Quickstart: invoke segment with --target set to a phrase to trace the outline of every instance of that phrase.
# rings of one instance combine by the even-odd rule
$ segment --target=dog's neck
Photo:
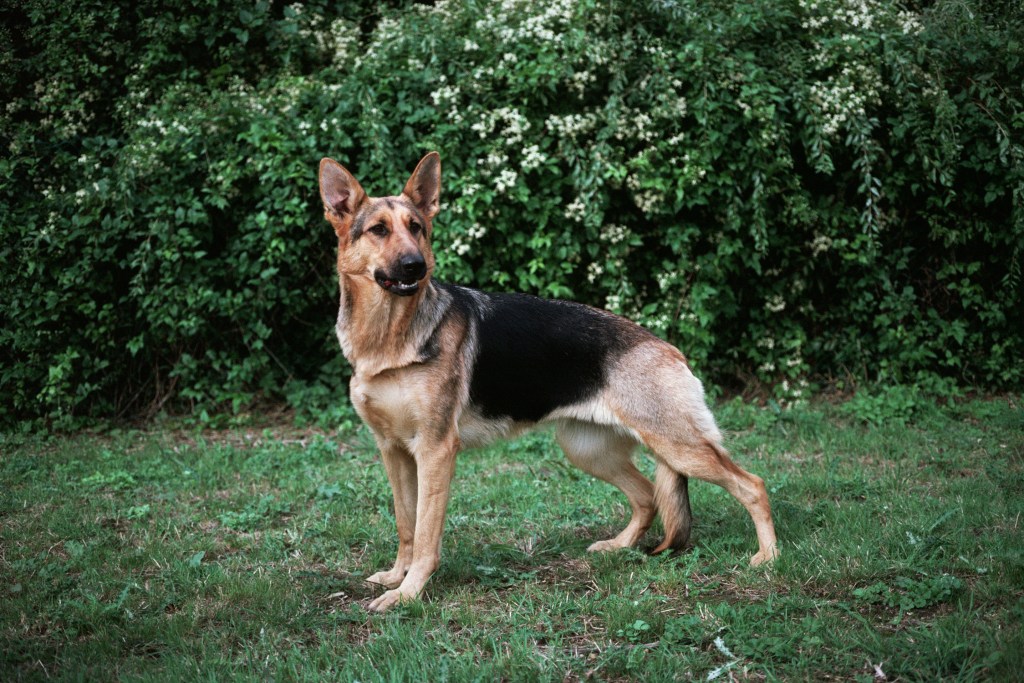
[[[340,303],[336,331],[343,353],[358,374],[369,376],[388,370],[407,366],[420,360],[420,349],[432,333],[436,323],[423,314],[421,305],[425,299],[436,298],[437,293],[430,279],[414,295],[402,297],[386,292],[372,280],[360,275],[341,274],[340,279]]]

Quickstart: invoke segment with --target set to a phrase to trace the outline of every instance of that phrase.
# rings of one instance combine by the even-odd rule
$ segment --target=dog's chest
[[[420,402],[415,399],[418,392],[416,377],[409,377],[402,373],[390,373],[368,377],[364,376],[357,372],[353,377],[350,384],[350,393],[352,402],[361,418],[379,435],[387,439],[407,442],[415,438],[422,424],[423,417],[420,413]]]

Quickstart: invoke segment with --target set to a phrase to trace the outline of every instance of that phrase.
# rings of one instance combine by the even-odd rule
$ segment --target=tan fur
[[[370,198],[350,173],[331,159],[321,161],[320,184],[326,215],[338,238],[338,273],[341,298],[337,328],[339,343],[354,369],[349,392],[356,410],[373,432],[393,491],[399,543],[395,566],[367,579],[390,589],[369,604],[370,610],[383,611],[401,600],[416,598],[439,563],[441,537],[457,452],[462,447],[512,435],[533,425],[483,417],[468,401],[476,341],[468,321],[450,311],[451,292],[430,285],[434,262],[430,239],[439,205],[440,161],[435,152],[423,158],[398,197]],[[760,550],[750,559],[754,565],[776,558],[778,550],[764,481],[734,464],[721,444],[722,437],[704,400],[703,387],[677,349],[609,312],[597,312],[600,322],[629,344],[628,350],[606,367],[607,381],[597,396],[555,409],[542,419],[557,423],[557,440],[573,464],[622,490],[631,505],[631,520],[617,536],[591,544],[591,552],[634,546],[649,528],[657,510],[665,528],[665,538],[655,551],[685,546],[690,527],[687,477],[695,477],[720,485],[744,505],[755,525]],[[650,448],[658,464],[654,486],[636,469],[630,457],[639,442]],[[423,274],[415,283],[396,274],[411,257],[422,258]]]

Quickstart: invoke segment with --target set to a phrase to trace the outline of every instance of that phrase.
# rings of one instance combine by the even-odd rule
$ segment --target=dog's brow
[[[353,242],[359,238],[363,231],[363,229],[366,219],[366,214],[362,212],[356,215],[356,216],[350,229],[350,241]]]
[[[399,202],[420,225],[424,225],[426,221],[423,215],[412,202],[404,197],[399,197]]]
[[[350,239],[353,243],[362,235],[368,222],[378,222],[383,219],[390,218],[384,206],[393,211],[394,207],[393,203],[387,198],[373,200],[370,206],[356,215],[350,230]],[[383,203],[384,208],[379,205]]]
[[[354,242],[362,235],[367,219],[371,212],[361,212],[356,215],[350,230],[350,241]]]
[[[406,198],[401,197],[387,197],[382,200],[390,211],[396,215],[400,220],[404,220],[407,224],[410,220],[418,222],[421,225],[425,224],[425,220],[421,212],[417,209],[413,203]]]

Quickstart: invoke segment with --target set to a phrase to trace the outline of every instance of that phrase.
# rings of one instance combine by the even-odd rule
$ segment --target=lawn
[[[783,555],[771,569],[748,568],[756,543],[749,516],[724,490],[693,480],[694,548],[685,553],[649,556],[640,550],[588,556],[588,543],[618,532],[629,511],[621,494],[571,467],[545,432],[460,456],[440,568],[419,600],[384,615],[369,615],[363,607],[381,591],[361,579],[391,564],[396,547],[390,490],[365,430],[338,434],[286,427],[200,431],[172,427],[58,436],[0,436],[0,680],[61,679],[102,680],[584,680],[1019,680],[1024,667],[1024,534],[1024,409],[1018,396],[985,397],[940,406],[924,400],[896,405],[884,396],[841,403],[817,402],[785,412],[729,401],[716,409],[734,458],[768,483]],[[649,550],[659,538],[655,528],[645,541]]]

